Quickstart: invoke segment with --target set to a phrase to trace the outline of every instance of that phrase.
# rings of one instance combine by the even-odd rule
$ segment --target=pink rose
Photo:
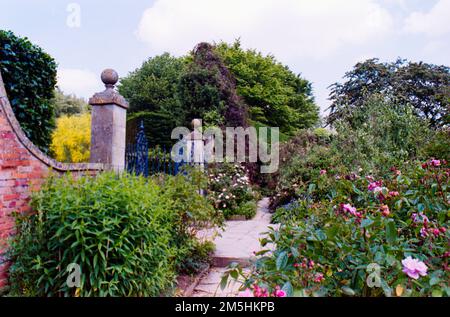
[[[342,209],[347,212],[353,215],[356,215],[356,211],[357,211],[355,207],[354,207],[349,204],[344,204],[343,206],[342,204]]]
[[[414,259],[410,256],[403,260],[402,259],[403,270],[401,270],[411,278],[416,279],[417,279],[421,276],[425,276],[427,275],[427,271],[428,269],[424,262],[421,261],[417,259]]]
[[[432,161],[431,159],[431,163],[430,161],[431,165],[432,165],[436,167],[440,166],[441,165],[441,161],[439,160],[437,160],[433,159]]]
[[[316,273],[314,278],[314,282],[319,283],[321,283],[324,279],[324,275],[321,273]]]

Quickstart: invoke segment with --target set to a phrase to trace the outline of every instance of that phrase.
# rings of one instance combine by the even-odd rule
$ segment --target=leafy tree
[[[172,129],[184,123],[185,113],[181,106],[177,93],[179,78],[185,66],[186,62],[185,58],[176,58],[165,52],[164,54],[150,58],[138,69],[131,73],[126,77],[121,79],[118,89],[121,94],[126,98],[130,105],[127,132],[128,141],[132,142],[141,120],[143,120],[147,137],[151,146],[157,145],[170,144],[170,133]]]
[[[51,133],[55,126],[54,119],[54,107],[51,101],[54,96],[54,91],[56,83],[57,66],[53,58],[42,50],[41,48],[33,44],[26,38],[19,38],[10,31],[6,31],[0,30],[0,67],[8,96],[13,110],[25,133],[30,139],[36,145],[46,152],[51,140]]]
[[[196,117],[202,118],[206,115],[208,117],[214,117],[215,113],[218,122],[210,122],[210,124],[219,124],[223,123],[228,126],[247,126],[247,107],[238,96],[234,77],[222,60],[219,54],[214,50],[214,46],[208,43],[200,43],[195,48],[191,56],[192,60],[186,70],[180,78],[178,89],[180,101],[186,113],[186,119],[189,121]]]
[[[392,63],[380,63],[378,59],[369,59],[364,62],[356,64],[352,71],[345,74],[346,83],[336,83],[331,86],[330,98],[333,102],[330,108],[330,114],[327,120],[329,124],[333,124],[336,120],[345,116],[356,108],[361,108],[372,94],[383,94],[392,100],[394,104],[410,104],[414,109],[415,115],[429,120],[433,128],[441,127],[449,123],[450,92],[450,69],[446,66],[440,66],[424,63],[415,63],[400,59]]]
[[[121,94],[127,99],[130,105],[129,113],[145,111],[156,112],[160,111],[175,114],[179,114],[181,109],[177,96],[177,87],[180,75],[186,63],[184,58],[178,58],[171,56],[168,52],[164,54],[150,58],[138,69],[131,73],[126,77],[121,79],[118,89]]]
[[[58,87],[55,91],[55,96],[52,101],[55,112],[56,117],[58,118],[64,115],[68,115],[68,116],[85,113],[85,112],[89,111],[89,106],[84,99],[78,98],[74,95],[65,95]]]
[[[270,55],[265,56],[255,50],[243,50],[238,39],[234,44],[230,45],[222,42],[216,46],[216,50],[224,60],[225,64],[236,79],[237,92],[244,100],[249,107],[250,119],[267,125],[280,127],[280,131],[292,135],[299,129],[311,127],[318,122],[319,110],[314,101],[311,85],[308,81],[295,74],[286,66],[277,61],[274,56]]]

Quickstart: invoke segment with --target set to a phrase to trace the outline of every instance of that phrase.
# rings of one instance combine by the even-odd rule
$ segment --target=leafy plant
[[[177,271],[199,247],[195,240],[195,232],[202,225],[212,226],[218,222],[213,216],[214,211],[204,197],[198,194],[196,187],[182,177],[161,179],[150,179],[124,174],[103,173],[94,177],[51,177],[32,198],[33,213],[29,215],[17,215],[18,234],[13,238],[9,255],[13,263],[10,269],[11,290],[13,295],[40,296],[158,296],[166,293],[174,283]],[[77,288],[70,288],[66,282],[68,275],[67,268],[70,263],[77,263],[81,269],[81,285]]]
[[[47,152],[51,141],[51,133],[55,125],[54,119],[55,115],[52,100],[56,83],[56,70],[57,66],[53,58],[42,50],[41,48],[33,44],[26,38],[21,38],[15,35],[10,31],[0,30],[0,67],[6,90],[14,112],[24,131],[30,140],[44,151]]]

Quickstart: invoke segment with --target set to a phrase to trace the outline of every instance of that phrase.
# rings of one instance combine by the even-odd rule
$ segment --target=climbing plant
[[[38,46],[33,44],[26,38],[19,37],[10,31],[0,30],[0,68],[5,85],[6,90],[14,112],[24,131],[31,141],[47,153],[51,139],[51,133],[55,126],[54,113],[54,107],[51,101],[54,96],[54,91],[56,83],[57,65],[53,58]]]

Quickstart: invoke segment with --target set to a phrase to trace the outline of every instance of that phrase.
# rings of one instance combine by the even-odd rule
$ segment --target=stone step
[[[213,267],[224,268],[228,267],[230,264],[235,263],[239,264],[242,267],[248,267],[251,265],[252,261],[255,258],[251,257],[242,257],[240,258],[234,257],[214,256],[213,255],[212,261],[212,265]]]

